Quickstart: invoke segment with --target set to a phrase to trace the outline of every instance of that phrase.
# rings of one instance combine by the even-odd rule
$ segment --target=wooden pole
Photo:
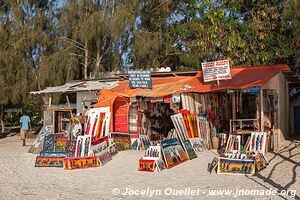
[[[264,130],[264,110],[263,95],[263,90],[261,87],[260,92],[260,131],[263,132]]]

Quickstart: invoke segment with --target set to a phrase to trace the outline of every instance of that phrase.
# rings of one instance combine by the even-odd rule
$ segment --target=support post
[[[264,130],[264,109],[263,94],[263,90],[261,87],[260,92],[260,131],[263,132]]]

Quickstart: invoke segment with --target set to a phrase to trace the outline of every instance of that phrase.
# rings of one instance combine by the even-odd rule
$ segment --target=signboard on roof
[[[128,73],[129,82],[130,88],[152,88],[152,84],[151,71],[149,70],[129,70]]]
[[[204,82],[214,81],[218,80],[222,80],[231,79],[230,68],[229,64],[229,60],[220,60],[222,61],[209,62],[201,63],[202,67]]]

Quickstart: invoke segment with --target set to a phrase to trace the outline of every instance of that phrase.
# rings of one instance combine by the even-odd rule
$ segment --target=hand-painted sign
[[[128,73],[129,82],[130,88],[152,88],[152,81],[151,74],[150,70],[129,70]]]
[[[229,64],[229,60],[220,60],[222,61],[209,62],[201,63],[202,67],[204,82],[219,80],[231,79],[230,69]]]

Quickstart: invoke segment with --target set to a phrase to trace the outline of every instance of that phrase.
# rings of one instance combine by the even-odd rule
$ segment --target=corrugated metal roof
[[[32,93],[30,94],[41,94],[60,93],[72,93],[86,91],[97,91],[101,89],[111,89],[116,86],[119,81],[106,82],[94,81],[82,81],[80,82],[70,82],[60,86],[53,87],[49,87],[43,90],[30,92]]]

